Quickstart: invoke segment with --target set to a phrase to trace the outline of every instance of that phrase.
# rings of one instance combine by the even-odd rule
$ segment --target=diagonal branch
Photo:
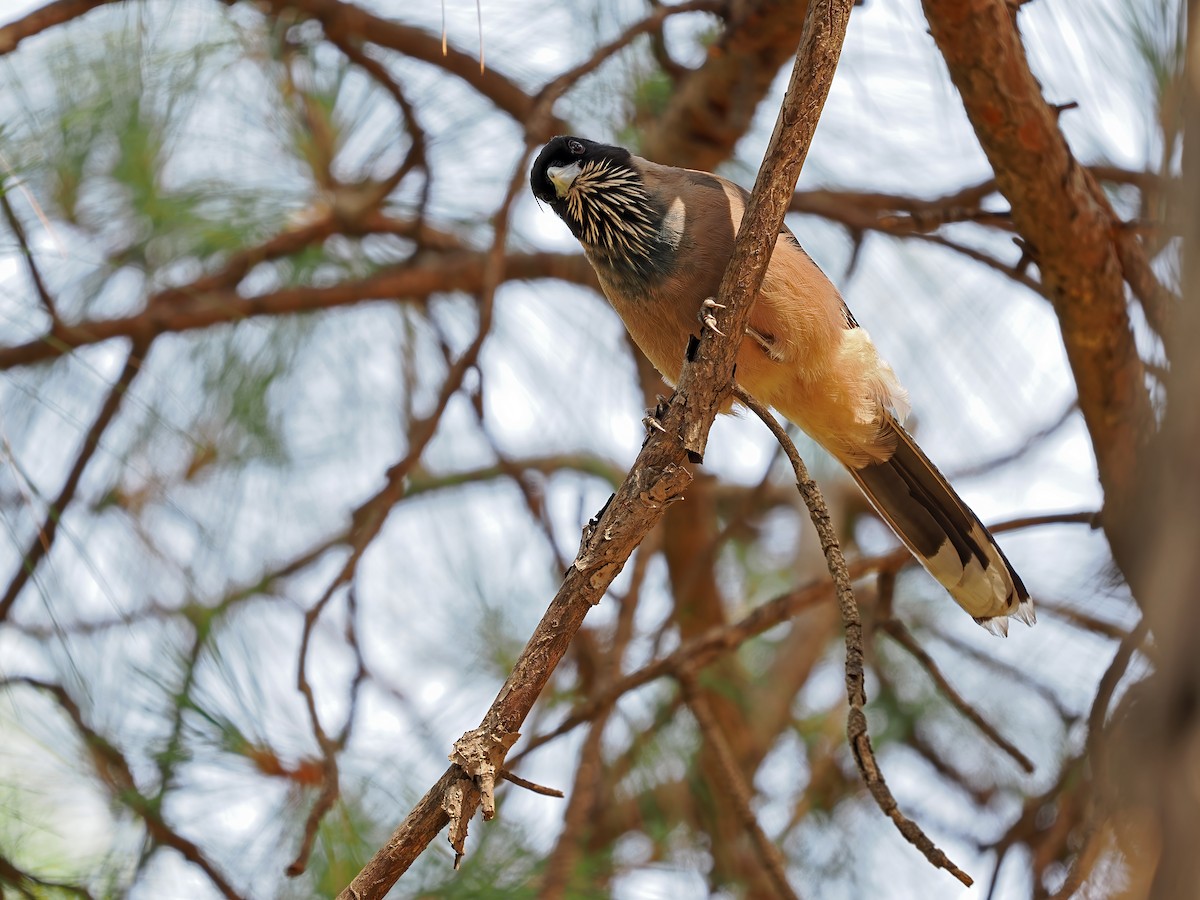
[[[880,627],[907,651],[927,673],[941,694],[988,739],[1017,763],[1026,773],[1032,773],[1035,769],[1034,763],[1010,741],[1006,738],[954,689],[931,656],[919,643],[903,623],[894,618],[881,623]]]
[[[7,186],[0,182],[0,206],[8,223],[16,238],[22,254],[25,258],[30,277],[40,300],[46,312],[53,321],[59,319],[55,304],[42,276],[25,231],[8,198]]]
[[[387,843],[339,896],[345,900],[366,900],[383,896],[436,834],[449,822],[456,847],[465,836],[465,825],[477,803],[483,802],[485,815],[492,810],[495,771],[591,607],[600,601],[632,552],[692,479],[684,463],[701,458],[710,426],[729,393],[739,341],[708,331],[685,360],[676,393],[661,415],[662,430],[653,429],[625,482],[584,532],[580,550],[555,597],[479,727],[464,735],[455,746],[454,762],[406,818]],[[763,276],[833,76],[851,6],[850,0],[811,4],[804,38],[764,164],[750,199],[717,300],[726,305],[724,334],[742,334]]]
[[[779,849],[764,832],[752,808],[752,791],[741,771],[734,753],[703,692],[699,690],[695,671],[688,671],[680,677],[686,701],[696,721],[704,740],[716,756],[719,776],[724,781],[723,788],[733,799],[733,804],[743,829],[751,837],[751,842],[777,896],[797,900],[798,896],[788,882],[784,857]]]
[[[62,518],[68,505],[72,502],[81,479],[96,451],[103,435],[115,418],[129,389],[142,367],[149,344],[136,341],[131,347],[122,371],[106,397],[88,431],[59,493],[48,507],[45,518],[23,555],[20,567],[11,580],[0,602],[0,622],[6,619],[22,590],[41,562],[51,551]]]

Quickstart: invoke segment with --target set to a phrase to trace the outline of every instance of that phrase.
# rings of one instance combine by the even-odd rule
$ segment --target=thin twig
[[[59,317],[54,300],[45,283],[38,266],[23,226],[12,207],[8,197],[7,186],[0,182],[0,207],[17,240],[36,291],[43,306],[52,321],[57,321]]]
[[[866,702],[862,621],[852,590],[850,577],[825,503],[818,487],[808,474],[807,469],[786,431],[766,407],[741,388],[735,387],[735,396],[764,422],[783,447],[795,472],[798,489],[808,508],[832,577],[845,631],[846,659],[846,684],[849,707],[847,733],[853,755],[869,791],[879,807],[894,823],[902,835],[922,852],[933,866],[945,869],[968,887],[973,883],[971,877],[961,870],[928,838],[920,827],[901,812],[883,777],[871,746],[864,707]]]
[[[502,769],[499,774],[501,778],[534,793],[555,798],[565,798],[564,792],[558,789],[543,786],[516,775],[507,769]]]

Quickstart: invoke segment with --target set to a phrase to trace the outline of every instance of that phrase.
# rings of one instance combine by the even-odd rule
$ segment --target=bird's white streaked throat
[[[549,169],[547,174],[566,206],[567,213],[577,227],[579,238],[588,248],[633,265],[643,261],[647,264],[660,239],[661,219],[637,172],[606,158]]]

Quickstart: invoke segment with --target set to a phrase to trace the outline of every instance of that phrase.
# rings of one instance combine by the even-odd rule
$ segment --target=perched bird
[[[843,302],[841,295],[785,226],[778,238],[737,357],[736,379],[748,393],[782,413],[844,464],[869,501],[912,553],[978,623],[995,634],[1006,635],[1009,615],[1031,626],[1036,617],[1027,591],[994,539],[900,424],[908,409],[908,395]],[[548,204],[581,243],[605,294],[639,347],[668,381],[677,381],[689,338],[700,320],[715,328],[712,308],[748,198],[746,190],[717,175],[653,163],[622,148],[571,136],[558,136],[543,147],[531,171],[534,197]]]

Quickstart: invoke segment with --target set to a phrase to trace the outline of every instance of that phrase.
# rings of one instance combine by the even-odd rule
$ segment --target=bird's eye
[[[570,140],[567,145],[570,152],[574,155],[579,156],[585,154],[585,149],[582,143],[577,140]]]

